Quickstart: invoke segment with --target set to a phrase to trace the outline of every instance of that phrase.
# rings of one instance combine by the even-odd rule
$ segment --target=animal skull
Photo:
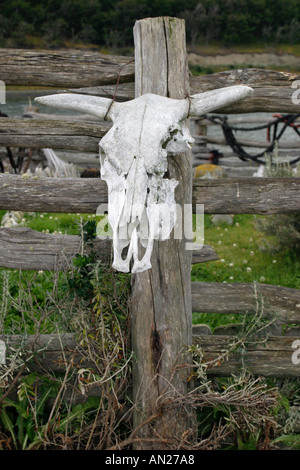
[[[113,121],[113,125],[99,143],[100,149],[101,178],[107,182],[108,190],[108,220],[112,229],[114,257],[113,266],[116,270],[126,272],[130,271],[130,263],[133,257],[132,273],[141,272],[151,268],[150,261],[154,239],[165,240],[169,237],[176,221],[175,189],[178,184],[177,180],[164,178],[167,168],[167,156],[185,152],[190,149],[193,142],[187,123],[188,116],[204,114],[242,99],[252,92],[251,88],[244,86],[233,86],[195,95],[189,99],[177,100],[151,94],[146,94],[125,103],[118,103],[106,98],[69,93],[64,93],[36,98],[36,101],[49,106],[80,111]],[[144,255],[139,259],[139,241],[145,249]],[[129,247],[126,256],[122,258],[122,253],[125,247]]]

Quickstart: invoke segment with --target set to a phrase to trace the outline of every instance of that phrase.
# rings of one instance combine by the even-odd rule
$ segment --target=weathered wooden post
[[[132,287],[132,344],[137,360],[134,367],[133,382],[135,407],[134,422],[139,448],[177,448],[193,433],[194,421],[181,399],[187,393],[188,369],[179,367],[182,362],[188,363],[185,349],[192,342],[191,284],[190,280],[191,262],[191,251],[186,251],[185,227],[185,208],[192,204],[192,158],[188,150],[193,140],[186,124],[189,115],[198,116],[241,99],[248,95],[252,90],[243,86],[230,87],[189,96],[188,73],[186,58],[184,20],[171,18],[156,18],[138,21],[134,27],[136,72],[136,99],[125,103],[117,103],[113,99],[70,93],[64,93],[35,98],[39,102],[49,106],[85,112],[113,122],[113,126],[100,141],[100,155],[101,177],[108,184],[108,220],[112,229],[114,254],[113,268],[128,273],[132,259],[133,282]],[[175,213],[176,203],[182,213],[178,214],[176,236],[171,237],[176,218]],[[138,251],[144,247],[146,252],[140,257]],[[129,248],[124,259],[122,255],[124,248]]]
[[[132,294],[132,343],[136,356],[133,381],[135,406],[134,423],[136,427],[152,416],[157,417],[140,428],[138,436],[143,439],[138,447],[142,449],[156,449],[173,445],[178,445],[183,435],[193,430],[192,420],[185,409],[178,407],[160,407],[160,399],[182,395],[187,392],[187,369],[173,371],[183,347],[191,344],[192,333],[191,286],[190,278],[191,270],[191,251],[185,250],[185,240],[171,239],[155,243],[151,260],[152,269],[144,272],[133,275]],[[134,28],[135,52],[135,96],[152,93],[176,99],[184,99],[189,92],[189,82],[186,58],[185,21],[177,18],[160,17],[137,21]],[[176,203],[183,207],[192,202],[192,160],[189,152],[169,158],[168,177],[180,181],[176,189]]]

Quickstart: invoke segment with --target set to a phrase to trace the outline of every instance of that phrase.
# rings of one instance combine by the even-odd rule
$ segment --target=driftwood
[[[192,282],[192,307],[194,312],[214,313],[225,314],[249,314],[254,313],[257,308],[255,294],[255,288],[254,284],[244,283],[228,283]],[[263,300],[263,310],[280,322],[293,323],[300,324],[300,290],[284,287],[256,283],[256,293],[259,305]]]
[[[294,212],[298,212],[300,208],[300,178],[232,178],[210,179],[193,179],[193,207],[197,204],[204,204],[204,211],[208,214],[270,214]],[[107,203],[107,188],[106,183],[98,179],[86,178],[65,178],[61,179],[32,177],[26,178],[16,175],[0,174],[0,210],[16,210],[40,212],[75,213],[95,213],[99,205]]]
[[[77,253],[81,253],[82,247],[84,252],[87,253],[92,249],[96,252],[100,259],[111,261],[112,251],[111,240],[105,240],[95,239],[92,247],[89,245],[81,246],[81,237],[74,235],[48,234],[35,231],[27,227],[15,227],[11,228],[0,228],[0,251],[1,255],[0,262],[1,267],[16,269],[59,271],[64,271],[70,268],[74,257]],[[205,244],[201,250],[193,252],[192,263],[198,263],[217,260],[218,256],[215,252],[213,248]]]
[[[208,362],[217,361],[207,369],[208,376],[228,376],[241,372],[244,367],[255,375],[270,377],[299,377],[299,365],[292,363],[292,355],[295,350],[292,346],[295,340],[299,340],[299,336],[271,336],[264,341],[260,340],[247,345],[242,355],[240,348],[228,355],[228,358],[224,357],[224,352],[227,348],[231,347],[235,340],[233,336],[215,335],[208,336],[193,334],[193,343],[199,345],[204,354],[203,360]],[[72,361],[74,370],[89,366],[93,370],[94,364],[87,360],[83,350],[78,344],[73,334],[65,333],[58,336],[50,334],[36,336],[32,335],[26,336],[18,336],[0,335],[0,340],[4,341],[7,347],[6,358],[9,366],[10,355],[17,349],[21,349],[23,358],[34,356],[27,364],[27,370],[24,370],[24,375],[34,371],[39,372],[64,373],[68,364]],[[87,390],[87,396],[97,395],[97,384]],[[76,402],[87,398],[77,393]],[[224,360],[216,361],[219,357]]]

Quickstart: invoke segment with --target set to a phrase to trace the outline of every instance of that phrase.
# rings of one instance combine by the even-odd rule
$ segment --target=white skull
[[[108,220],[112,228],[114,255],[113,267],[117,270],[125,272],[130,271],[130,263],[133,258],[132,273],[141,272],[151,268],[151,257],[154,239],[163,240],[168,239],[176,221],[175,188],[179,182],[164,177],[167,170],[167,155],[183,153],[190,149],[193,142],[187,123],[188,116],[204,114],[242,99],[252,92],[251,88],[244,86],[233,86],[196,95],[184,100],[176,100],[152,94],[146,94],[133,100],[123,103],[112,102],[110,99],[76,94],[59,94],[36,98],[38,102],[50,106],[90,113],[102,118],[106,117],[113,121],[113,125],[99,143],[100,149],[101,178],[107,182],[108,190]],[[145,248],[145,252],[139,260],[139,244]],[[124,248],[128,249],[126,256],[122,257]]]

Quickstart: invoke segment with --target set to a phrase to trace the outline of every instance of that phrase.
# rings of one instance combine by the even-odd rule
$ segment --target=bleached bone
[[[154,239],[165,240],[169,237],[176,221],[175,189],[178,184],[177,180],[164,178],[167,168],[167,156],[182,153],[190,149],[194,140],[191,136],[187,123],[188,116],[204,114],[243,99],[252,92],[251,88],[244,86],[233,86],[195,95],[183,100],[176,100],[148,93],[126,103],[118,103],[106,98],[74,94],[57,94],[36,98],[36,101],[49,106],[89,113],[102,118],[106,118],[113,121],[113,125],[99,143],[100,149],[101,178],[107,182],[108,190],[108,220],[112,228],[114,256],[113,267],[117,270],[125,272],[130,271],[130,263],[133,258],[132,272],[141,272],[151,268],[151,256]],[[145,248],[145,254],[139,259],[139,244]],[[127,255],[122,259],[122,251],[128,246]]]

